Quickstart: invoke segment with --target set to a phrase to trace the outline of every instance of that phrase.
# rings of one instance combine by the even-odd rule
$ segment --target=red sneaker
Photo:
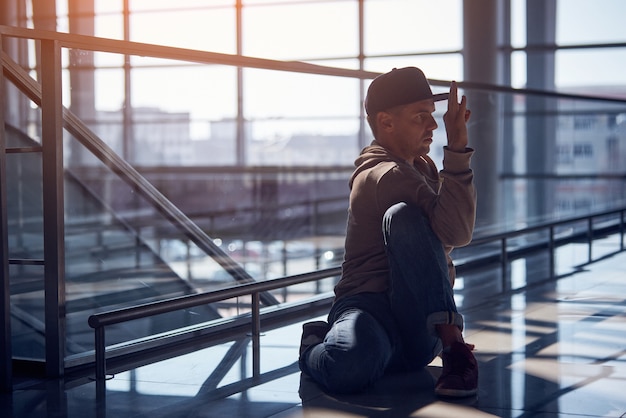
[[[478,367],[477,362],[471,350],[465,343],[458,342],[453,344],[442,352],[443,369],[442,373],[435,386],[435,393],[440,396],[453,397],[466,397],[476,395],[478,386]]]

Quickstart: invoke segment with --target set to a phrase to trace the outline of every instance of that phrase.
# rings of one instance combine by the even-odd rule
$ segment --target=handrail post
[[[501,240],[501,267],[502,293],[505,293],[507,290],[507,273],[508,261],[507,242],[507,238],[503,237]]]
[[[552,224],[549,228],[549,269],[550,279],[555,279],[555,256],[556,258],[555,251],[555,243],[554,232],[555,228]]]
[[[620,214],[619,235],[619,247],[620,251],[624,251],[624,212],[626,212],[626,211],[622,210],[621,212],[620,210]]]
[[[253,376],[255,378],[260,376],[260,302],[259,291],[252,293],[252,354]]]
[[[106,364],[105,335],[105,331],[104,326],[99,325],[95,329],[95,350],[96,372],[96,380],[101,381],[105,380],[106,376]]]
[[[63,137],[62,70],[62,50],[60,41],[43,39],[41,43],[41,84],[42,168],[43,206],[42,210],[43,218],[44,291],[45,327],[45,367],[47,377],[58,377],[63,375],[65,371],[66,327],[66,308],[64,218]]]
[[[587,262],[590,263],[593,258],[592,246],[593,244],[593,216],[590,216],[587,220],[587,245],[588,243],[587,251]]]

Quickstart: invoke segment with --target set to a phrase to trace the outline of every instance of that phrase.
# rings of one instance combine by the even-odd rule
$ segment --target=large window
[[[63,103],[201,229],[255,280],[302,273],[341,264],[352,165],[361,148],[372,140],[361,103],[369,80],[289,71],[288,65],[311,64],[379,72],[410,65],[421,67],[430,79],[466,81],[463,68],[473,57],[463,55],[463,7],[475,7],[475,0],[64,0],[33,2],[43,9],[35,20],[31,0],[10,0],[26,4],[27,14],[18,25],[65,31],[148,44],[145,49],[191,49],[238,62],[204,64],[203,59],[155,59],[142,49],[129,55],[63,47]],[[622,205],[626,196],[623,165],[626,160],[626,110],[623,102],[583,99],[536,92],[511,92],[506,89],[465,87],[472,109],[470,143],[477,148],[472,161],[479,197],[477,232],[514,228],[542,220]],[[67,310],[68,354],[87,356],[93,342],[85,320],[90,312],[234,283],[234,278],[169,221],[168,211],[158,210],[138,182],[128,185],[114,164],[96,159],[88,141],[76,141],[66,129],[64,135],[66,240]],[[511,53],[511,85],[521,88],[538,75],[526,67],[537,55],[545,59],[538,74],[559,90],[590,95],[626,97],[626,33],[622,30],[626,0],[559,0],[553,14],[526,25],[527,3],[539,7],[550,1],[510,0],[510,41],[498,43],[502,57]],[[41,207],[41,164],[29,153],[13,162],[21,178],[10,182],[14,223],[22,228],[10,242],[31,243],[32,259],[41,259],[40,225],[36,211]],[[23,113],[9,104],[7,112],[28,122],[14,139],[39,141],[42,135],[40,108],[26,99]],[[30,331],[39,345],[21,344],[20,355],[42,357],[41,309],[35,311]],[[34,300],[30,290],[44,282],[38,265],[10,272],[25,275],[28,292],[18,302]],[[29,41],[18,59],[35,77],[40,70],[34,41]],[[190,325],[216,314],[207,308],[200,316],[183,314],[171,323]],[[547,35],[528,48],[533,23],[547,25]],[[163,331],[169,322],[157,320],[130,330]],[[261,59],[280,61],[281,70],[244,65]],[[435,116],[442,129],[446,102],[439,102]],[[432,146],[431,156],[440,165],[444,147]],[[445,129],[434,132],[435,144],[446,144]],[[165,279],[154,266],[177,273]],[[24,245],[19,244],[14,258],[23,258]],[[446,83],[434,83],[435,92],[448,88]],[[55,3],[58,15],[47,11]]]
[[[94,120],[101,132],[119,133],[108,141],[134,163],[150,164],[149,152],[136,161],[139,143],[153,143],[152,151],[159,150],[152,164],[193,165],[300,165],[305,155],[306,165],[350,164],[361,147],[369,142],[371,135],[361,116],[363,91],[370,83],[333,77],[231,67],[124,57],[118,54],[98,53],[94,54]],[[429,78],[440,80],[464,80],[464,61],[473,59],[463,55],[463,8],[477,6],[470,0],[213,0],[209,2],[196,0],[94,0],[93,34],[100,37],[284,61],[302,61],[326,66],[382,72],[412,64],[423,69]],[[554,14],[535,24],[553,26],[546,31],[555,37],[528,50],[527,31],[536,22],[527,22],[527,0],[510,0],[510,28],[500,44],[504,53],[512,48],[510,71],[511,86],[527,88],[528,56],[543,50],[555,64],[544,74],[557,91],[590,95],[626,95],[626,34],[621,21],[626,11],[626,2],[619,0],[555,0]],[[57,30],[69,31],[71,19],[90,19],[89,13],[70,5],[87,3],[57,0]],[[89,68],[91,62],[77,54],[68,59],[73,70]],[[331,159],[325,153],[329,143],[340,147]],[[169,121],[177,125],[171,129],[151,129]],[[140,119],[142,126],[124,130],[124,124],[137,124]],[[181,133],[172,139],[173,132]]]
[[[133,57],[126,65],[124,57],[100,53],[95,56],[95,113],[99,132],[110,133],[109,143],[133,163],[144,165],[351,165],[360,148],[370,140],[371,135],[361,116],[361,89],[368,86],[346,78],[249,69],[238,72],[235,68],[216,65],[211,67]],[[95,0],[94,35],[138,42],[285,61],[303,61],[327,66],[383,72],[395,67],[418,65],[433,79],[462,79],[462,0],[431,1],[393,0],[264,1],[256,0],[200,2],[196,0],[167,1],[163,0],[130,0],[125,34],[124,1]],[[132,129],[121,129],[127,123],[134,125]],[[167,123],[175,125],[166,130]]]

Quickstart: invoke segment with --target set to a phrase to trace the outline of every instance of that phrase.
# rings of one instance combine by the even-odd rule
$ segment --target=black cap
[[[407,104],[426,99],[431,99],[435,101],[446,100],[450,93],[444,93],[433,95],[431,88],[424,74],[419,68],[413,67],[406,67],[398,69],[396,68],[389,72],[376,77],[369,86],[365,102],[365,108],[368,115],[374,115],[379,112],[389,109],[396,106]]]

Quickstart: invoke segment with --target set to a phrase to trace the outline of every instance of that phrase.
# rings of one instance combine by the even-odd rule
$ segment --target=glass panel
[[[620,70],[626,66],[626,47],[618,49],[613,48],[609,49],[560,50],[556,54],[556,84],[561,91],[574,92],[581,94],[603,96],[626,97],[626,72]]]
[[[597,0],[592,2],[585,0],[569,0],[567,1],[557,1],[557,18],[556,39],[557,45],[578,44],[609,43],[616,42],[620,43],[624,42],[623,18],[626,14],[626,4],[621,0]]]
[[[310,3],[312,0],[242,0],[242,4],[245,6],[264,5],[284,4],[305,3]],[[333,0],[337,2],[345,1],[347,0]]]
[[[11,292],[11,325],[13,357],[31,360],[45,360],[45,333],[44,286],[44,267],[37,265],[10,265],[9,269]]]
[[[97,15],[119,13],[121,16],[123,8],[123,0],[94,0],[95,8],[97,12]]]
[[[88,60],[93,60],[93,63],[98,71],[110,70],[121,70],[124,64],[124,56],[121,54],[98,52],[91,52],[94,57],[89,57],[89,52],[79,50],[72,56],[76,57],[72,64],[76,63],[81,64],[82,57],[84,57]],[[111,82],[101,82],[96,85],[107,85],[110,91],[112,86],[117,86],[115,90],[119,90],[123,92],[123,77],[121,81]],[[99,95],[105,93],[102,89],[96,93]],[[86,64],[90,62],[88,61],[84,63]]]
[[[120,69],[98,69],[94,74],[95,97],[83,94],[75,86],[72,90],[73,97],[83,102],[73,110],[99,136],[119,154],[144,165],[161,165],[174,164],[179,165],[232,164],[235,160],[235,131],[234,117],[236,110],[235,70],[231,68],[193,65],[185,66],[174,66],[168,61],[164,67],[153,66],[158,60],[136,59],[133,63],[144,63],[143,67],[132,69],[132,96],[134,108],[124,115],[124,71]],[[124,118],[133,122],[133,129],[124,132]],[[115,61],[108,55],[96,55],[103,61]]]
[[[610,174],[623,173],[623,166],[620,162],[620,155],[624,157],[624,134],[623,130],[624,120],[623,106],[608,102],[561,100],[559,104],[560,114],[557,135],[557,172],[564,174]]]
[[[144,165],[203,165],[210,163],[218,165],[229,164],[235,161],[235,125],[236,103],[235,72],[233,68],[192,66],[175,68],[149,68],[133,70],[133,93],[134,141],[136,145],[135,161]],[[163,82],[168,79],[167,87],[163,88]]]
[[[511,79],[512,87],[517,88],[525,88],[527,83],[526,60],[526,52],[517,51],[512,53],[511,58]]]
[[[102,164],[85,166],[75,164],[66,170],[66,251],[67,307],[68,354],[75,357],[92,347],[93,335],[85,322],[90,313],[234,285],[236,281],[209,257],[192,244],[171,222],[167,221],[133,189]],[[146,178],[212,236],[215,243],[254,278],[260,280],[287,274],[304,273],[320,267],[339,266],[345,225],[347,171],[315,169],[309,172],[239,172],[212,170],[188,172],[177,170],[169,172],[160,169],[146,172]],[[249,298],[186,310],[107,329],[107,344],[114,344],[229,315],[239,314],[248,311]],[[275,293],[286,300],[304,296],[298,291]],[[329,284],[316,289],[327,292]]]
[[[275,120],[256,120],[247,124],[252,126],[253,138],[247,142],[248,150],[247,165],[304,166],[324,166],[351,165],[360,150],[358,140],[359,122],[357,118],[309,119],[292,118]]]
[[[109,112],[117,112],[119,113],[124,104],[125,93],[124,92],[124,71],[120,68],[97,68],[95,72],[95,85],[93,97],[96,109],[104,113]]]
[[[18,154],[7,154],[7,210],[9,245],[9,258],[24,259],[43,259],[43,217],[41,152]],[[22,141],[20,146],[25,147],[36,145],[31,141]]]
[[[55,2],[56,12],[56,30],[60,32],[69,32],[69,23],[67,6],[67,2]]]
[[[168,5],[172,2],[161,2],[149,1],[150,9],[155,12],[136,12],[136,7],[138,2],[134,2],[130,19],[131,41],[216,52],[236,54],[236,32],[235,25],[236,21],[234,8],[202,7],[196,7],[184,10],[183,5],[176,4],[176,9]]]
[[[247,118],[268,117],[293,117],[312,118],[325,116],[344,117],[354,117],[359,115],[359,85],[358,80],[341,77],[336,77],[263,70],[245,69],[244,74],[244,93],[246,100],[244,110]],[[327,129],[321,123],[317,128]]]
[[[231,67],[190,65],[175,66],[170,62],[161,59],[157,66],[155,60],[145,60],[137,57],[133,60],[132,87],[132,103],[135,108],[145,107],[156,108],[162,111],[171,112],[189,112],[192,118],[203,117],[217,120],[235,118],[237,106],[236,93],[236,69]],[[143,62],[150,63],[141,68]]]
[[[351,168],[339,169],[314,167],[309,169],[251,169],[240,172],[218,169],[195,169],[193,174],[178,170],[165,175],[162,171],[146,173],[147,178],[179,207],[189,213],[195,223],[208,233],[226,254],[241,265],[257,280],[261,280],[308,272],[313,269],[339,266],[342,259],[343,238],[347,200],[347,183]],[[160,241],[159,247],[178,274],[204,291],[232,283],[232,279],[209,258],[184,239]]]
[[[477,221],[479,233],[495,232],[493,228],[498,225],[508,230],[545,221],[619,207],[626,197],[626,188],[620,178],[624,166],[618,163],[626,158],[626,147],[620,146],[626,142],[625,104],[588,100],[555,99],[550,97],[514,95],[495,93],[487,94],[471,91],[466,92],[474,123],[470,122],[470,142],[477,150],[473,163],[480,200],[485,205],[492,203],[501,208],[496,218],[482,218],[480,209]],[[503,180],[499,182],[490,182],[493,163],[482,160],[488,143],[498,144]],[[487,120],[500,120],[496,130],[483,122]]]
[[[202,8],[218,8],[228,6],[235,7],[235,0],[212,0],[209,2],[200,2],[197,0],[178,0],[173,4],[171,0],[130,0],[130,9],[133,11],[170,10],[191,9],[197,9],[199,3],[210,3],[210,6],[202,4]]]
[[[41,145],[41,139],[42,135],[41,128],[41,113],[37,105],[22,95],[22,93],[12,84],[6,82],[5,94],[7,98],[7,103],[11,103],[5,107],[5,127],[7,147],[20,147],[26,144],[33,145]]]
[[[100,8],[97,8],[94,26],[94,35],[98,37],[124,40],[124,23],[121,11],[116,13],[103,13],[99,12]]]
[[[364,14],[365,55],[388,55],[421,52],[448,51],[462,50],[462,9],[460,0],[441,0],[437,1],[421,0],[366,0]]]
[[[244,93],[245,97],[244,110],[248,122],[246,132],[250,136],[247,164],[276,165],[326,165],[351,164],[358,151],[359,111],[359,81],[346,78],[248,69],[244,73]]]
[[[301,60],[318,58],[354,56],[358,55],[358,21],[357,2],[313,2],[305,4],[286,4],[258,7],[247,7],[243,9],[243,55],[285,60]]]
[[[88,326],[86,320],[92,313],[193,293],[195,288],[193,283],[178,275],[169,263],[177,260],[177,255],[160,249],[167,249],[170,242],[186,241],[182,233],[153,206],[145,201],[139,191],[131,187],[105,165],[94,160],[88,166],[75,162],[66,169],[65,194],[66,208],[66,282],[68,355],[80,355],[93,348],[93,332]],[[126,325],[114,326],[107,330],[107,344],[113,344],[147,336],[170,329],[219,318],[219,314],[214,307],[207,306],[139,321],[130,328]],[[82,149],[81,145],[68,137],[68,143],[75,149]]]
[[[526,0],[511,0],[511,43],[513,47],[524,47],[527,41],[526,36]]]
[[[8,257],[12,260],[43,260],[43,214],[42,161],[40,152],[10,153],[6,155],[6,167],[8,246]],[[9,271],[11,298],[11,324],[13,356],[17,358],[34,359],[45,359],[44,333],[43,325],[45,322],[43,301],[44,297],[43,291],[44,281],[43,266],[25,264],[9,264]],[[5,130],[8,148],[37,146],[41,145],[16,127],[9,125]],[[27,131],[38,131],[40,125],[34,124]]]

